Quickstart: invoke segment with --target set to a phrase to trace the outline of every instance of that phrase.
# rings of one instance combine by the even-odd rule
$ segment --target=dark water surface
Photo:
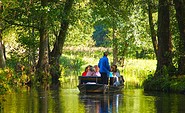
[[[0,97],[0,113],[185,113],[185,95],[179,94],[171,94],[155,92],[144,92],[143,89],[131,88],[125,88],[121,94],[79,94],[78,88],[66,88],[62,87],[54,90],[32,90],[34,89],[25,90],[25,89],[17,93],[11,93]]]

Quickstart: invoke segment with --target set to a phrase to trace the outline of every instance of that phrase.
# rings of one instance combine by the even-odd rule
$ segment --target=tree
[[[154,11],[154,5],[153,7],[154,3],[153,4],[151,0],[148,0],[148,12],[149,22],[151,35],[152,41],[153,46],[156,57],[158,56],[158,44],[157,39],[156,32],[154,28],[153,16],[152,15]]]
[[[48,33],[47,21],[49,21],[47,15],[47,9],[45,9],[47,6],[47,0],[41,0],[41,4],[43,12],[40,19],[40,26],[39,30],[40,36],[39,53],[39,58],[36,70],[37,74],[36,77],[37,75],[38,81],[42,82],[40,83],[45,82],[44,80],[48,81],[47,78],[48,80],[49,72],[49,55],[48,46],[49,42]]]
[[[95,26],[103,25],[105,29],[108,29],[108,34],[106,38],[110,38],[108,39],[112,41],[111,42],[113,50],[113,64],[116,64],[118,60],[118,55],[122,55],[118,53],[120,48],[118,48],[119,43],[118,45],[119,40],[123,39],[123,41],[125,37],[122,37],[118,34],[120,34],[124,31],[122,30],[126,30],[127,29],[123,29],[124,23],[125,25],[128,21],[128,19],[127,15],[128,15],[126,6],[127,2],[126,1],[118,0],[97,0],[92,2],[93,6],[92,4],[93,13],[93,17],[97,17],[95,19]]]
[[[106,41],[107,36],[108,32],[108,30],[105,30],[103,26],[104,25],[98,25],[94,27],[95,29],[95,31],[93,33],[93,38],[96,42],[96,46],[99,47],[103,46],[104,48],[104,46],[107,47],[108,45],[106,44],[110,41]]]
[[[4,20],[10,25],[13,26],[13,24],[16,28],[20,29],[20,32],[24,32],[20,35],[28,35],[30,33],[34,34],[29,36],[24,36],[22,37],[31,38],[35,38],[39,37],[40,42],[39,43],[39,50],[38,61],[36,69],[36,81],[41,82],[41,83],[48,82],[50,74],[52,75],[52,80],[57,80],[60,76],[60,72],[59,61],[61,54],[62,56],[62,51],[66,36],[68,27],[70,22],[70,17],[69,17],[72,5],[74,0],[60,1],[56,0],[56,1],[41,0],[37,1],[27,0],[25,1],[15,1],[10,3],[7,1],[8,6],[6,12]],[[19,40],[18,39],[19,43],[26,44],[24,40],[22,39],[23,40]],[[48,41],[56,42],[54,44],[54,45]],[[52,38],[56,35],[56,40]],[[50,54],[50,48],[51,50],[53,46],[53,49]],[[36,50],[38,49],[33,49]]]
[[[179,56],[178,67],[178,71],[180,75],[184,75],[185,73],[185,0],[173,0],[175,4],[176,14],[176,18],[178,22],[178,26],[180,33],[179,49]]]
[[[158,44],[157,63],[157,67],[155,75],[159,75],[162,76],[164,71],[167,71],[168,74],[172,74],[169,71],[171,70],[173,66],[172,63],[172,43],[170,31],[170,24],[169,5],[169,1],[167,0],[159,0],[158,17]]]
[[[3,24],[2,15],[3,9],[3,5],[1,1],[0,2],[0,68],[4,68],[6,66],[5,57],[5,50],[4,46],[2,42],[2,36]]]
[[[60,21],[60,28],[58,36],[56,36],[56,40],[54,46],[54,47],[50,54],[50,61],[51,69],[52,81],[54,83],[58,83],[58,79],[60,76],[60,66],[59,64],[61,55],[62,55],[63,48],[66,37],[67,32],[69,25],[69,17],[74,0],[67,0],[65,4],[63,12],[59,12],[62,14],[62,17]]]

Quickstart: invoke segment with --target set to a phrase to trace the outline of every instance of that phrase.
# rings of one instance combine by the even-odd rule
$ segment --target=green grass
[[[140,59],[128,59],[125,61],[125,65],[122,69],[121,67],[121,71],[123,75],[126,82],[134,83],[140,86],[141,86],[143,82],[147,77],[149,74],[153,74],[155,72],[156,66],[156,60],[152,60]]]

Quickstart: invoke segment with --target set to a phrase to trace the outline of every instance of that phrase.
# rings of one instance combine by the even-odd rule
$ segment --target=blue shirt
[[[103,56],[99,61],[98,66],[100,69],[100,73],[103,72],[103,73],[107,73],[107,75],[109,75],[110,69],[110,67],[108,59],[106,56]]]

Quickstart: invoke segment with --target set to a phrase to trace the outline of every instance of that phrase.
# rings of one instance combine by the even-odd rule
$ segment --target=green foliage
[[[125,59],[124,66],[123,68],[119,67],[120,70],[123,75],[126,82],[126,83],[130,84],[128,83],[135,83],[133,84],[140,86],[138,87],[142,87],[143,82],[147,77],[147,75],[152,74],[154,74],[156,67],[156,60],[152,60],[140,59]]]
[[[71,72],[76,71],[80,71],[81,70],[81,66],[85,64],[85,63],[80,57],[72,56],[62,56],[60,59],[60,64],[62,72],[62,75],[70,75]]]
[[[70,20],[71,19],[72,19],[68,31],[66,38],[66,40],[64,46],[69,47],[74,46],[78,46],[82,48],[87,47],[94,47],[95,45],[95,43],[93,39],[92,40],[93,31],[94,31],[93,27],[94,21],[92,17],[92,9],[90,7],[89,1],[84,1],[78,0],[80,1],[76,1],[74,5],[72,11]]]
[[[71,47],[64,47],[64,54],[71,55],[75,55],[80,57],[83,58],[87,57],[88,58],[93,58],[91,57],[96,58],[98,58],[102,56],[103,54],[103,52],[108,51],[106,50],[111,51],[111,48],[97,47],[82,47],[84,48],[77,46],[73,46]]]
[[[30,48],[34,49],[38,48],[39,42],[39,38],[37,36],[39,35],[37,31],[33,31],[35,30],[33,29],[19,28],[17,31],[18,36],[17,43],[20,43],[25,49],[29,49]]]
[[[25,85],[27,83],[28,77],[23,71],[21,72],[20,70],[19,73],[15,72],[14,69],[8,68],[4,68],[6,69],[1,69],[0,72],[0,76],[1,74],[0,79],[0,95],[9,92],[16,90],[16,87],[19,87]]]
[[[136,58],[150,59],[154,59],[155,58],[154,55],[155,57],[154,51],[149,48],[150,49],[145,50],[143,49],[140,51],[136,51]]]
[[[108,32],[108,30],[105,30],[102,25],[98,25],[94,27],[95,29],[95,31],[93,33],[93,38],[96,42],[96,46],[99,47],[109,47],[110,43],[110,40],[107,40],[108,37],[106,36]]]
[[[28,51],[24,51],[24,49],[20,47],[18,50],[18,48],[14,50],[12,50],[9,52],[9,56],[6,61],[8,67],[12,68],[10,69],[15,69],[16,70],[17,63],[18,64],[25,64],[23,65],[29,68],[28,66],[30,66],[29,62],[31,61],[29,60],[28,60],[31,54],[31,52],[29,53]]]
[[[97,1],[92,3],[92,7],[93,11],[92,16],[95,20],[95,26],[104,26],[104,29],[108,29],[108,35],[107,33],[108,38],[107,39],[111,41],[109,43],[113,44],[113,28],[116,33],[114,34],[116,39],[116,43],[118,46],[118,57],[124,58],[125,56],[135,58],[135,55],[136,51],[142,51],[143,48],[148,54],[142,58],[153,58],[153,50],[152,41],[150,37],[150,33],[149,24],[145,22],[148,21],[148,17],[147,6],[146,8],[147,1],[132,1],[134,2],[122,1],[118,0],[106,1],[97,0]],[[158,16],[155,16],[155,21],[157,17]]]
[[[144,89],[147,90],[163,91],[167,92],[171,91],[175,91],[174,90],[171,86],[172,83],[173,85],[173,80],[170,75],[169,73],[172,69],[172,68],[164,66],[163,67],[161,70],[161,71],[160,75],[152,76],[154,75],[148,75],[148,78],[144,81],[143,86],[144,84]],[[173,70],[172,72],[174,72]]]
[[[68,74],[72,70],[78,70],[85,64],[96,64],[98,59],[102,56],[102,52],[110,48],[92,48],[96,45],[98,46],[102,45],[108,47],[113,43],[113,29],[115,30],[116,42],[118,46],[118,58],[126,58],[125,57],[132,58],[134,57],[137,50],[140,54],[139,58],[153,58],[153,47],[151,42],[147,11],[147,1],[141,1],[137,0],[133,1],[113,0],[99,0],[91,1],[77,0],[73,6],[72,12],[68,21],[70,24],[65,42],[63,53],[69,55],[61,57],[61,68],[64,75]],[[33,1],[30,4],[30,0],[19,1],[11,0],[12,1],[2,0],[4,9],[2,17],[3,19],[3,41],[5,42],[7,55],[7,67],[9,67],[13,75],[11,79],[12,83],[18,84],[25,80],[21,76],[27,74],[32,66],[36,66],[36,62],[38,57],[39,34],[39,30],[42,25],[40,19],[43,15],[47,14],[47,26],[50,48],[51,50],[55,42],[55,39],[61,26],[60,22],[62,19],[66,20],[66,12],[63,11],[65,0],[61,1],[49,2],[47,7],[41,6],[41,1]],[[175,10],[171,9],[173,16],[171,19],[172,24],[171,28],[174,47],[174,61],[176,65],[179,57],[180,51],[176,51],[180,48],[179,32],[177,28],[177,22],[175,18]],[[178,84],[183,85],[182,81],[173,82],[169,89],[169,84],[172,82],[169,77],[164,76],[155,82],[151,81],[152,86],[148,85],[149,89],[154,85],[157,90],[163,90],[168,91],[172,87],[177,90],[181,88]],[[136,78],[145,78],[146,75],[154,72],[145,68],[141,69],[141,65],[137,66],[135,62],[133,67],[126,67],[125,75],[131,76],[136,75]],[[155,28],[156,30],[157,22],[157,1],[154,0],[152,4],[154,6],[153,13]],[[17,64],[23,64],[27,68],[22,72],[17,72],[16,69]],[[167,75],[167,71],[171,70],[164,67],[162,74]],[[147,52],[147,55],[143,54]],[[155,85],[156,82],[159,85]],[[4,87],[2,84],[0,87]],[[93,35],[94,41],[92,38]],[[149,76],[148,80],[150,80]]]
[[[183,93],[185,92],[185,78],[184,77],[180,78],[182,77],[178,78],[173,78],[171,81],[170,88],[174,90],[172,91]]]
[[[91,26],[87,26],[89,25],[89,23],[87,23],[88,25],[87,25],[84,23],[83,22],[79,22],[78,24],[74,26],[70,26],[69,29],[66,39],[64,46],[66,47],[77,46],[82,48],[87,47],[93,47],[95,44],[94,40],[92,38],[92,34],[93,30]],[[84,26],[86,26],[86,29],[89,29],[87,30],[85,30]]]
[[[0,80],[0,95],[5,94],[8,88],[7,83],[8,83],[6,79],[6,75],[7,77],[6,73],[2,70],[0,70],[0,75],[1,73]]]
[[[170,84],[170,80],[168,76],[156,77],[151,76],[153,75],[149,75],[147,79],[144,81],[143,85],[145,90],[150,90],[159,91],[163,91],[167,92],[170,91],[170,86],[169,88]]]
[[[183,77],[175,77],[177,76],[172,77],[166,76],[156,77],[152,75],[148,75],[148,78],[144,81],[143,85],[145,90],[154,91],[158,91],[171,92],[175,92],[184,93],[185,91],[185,78]]]

